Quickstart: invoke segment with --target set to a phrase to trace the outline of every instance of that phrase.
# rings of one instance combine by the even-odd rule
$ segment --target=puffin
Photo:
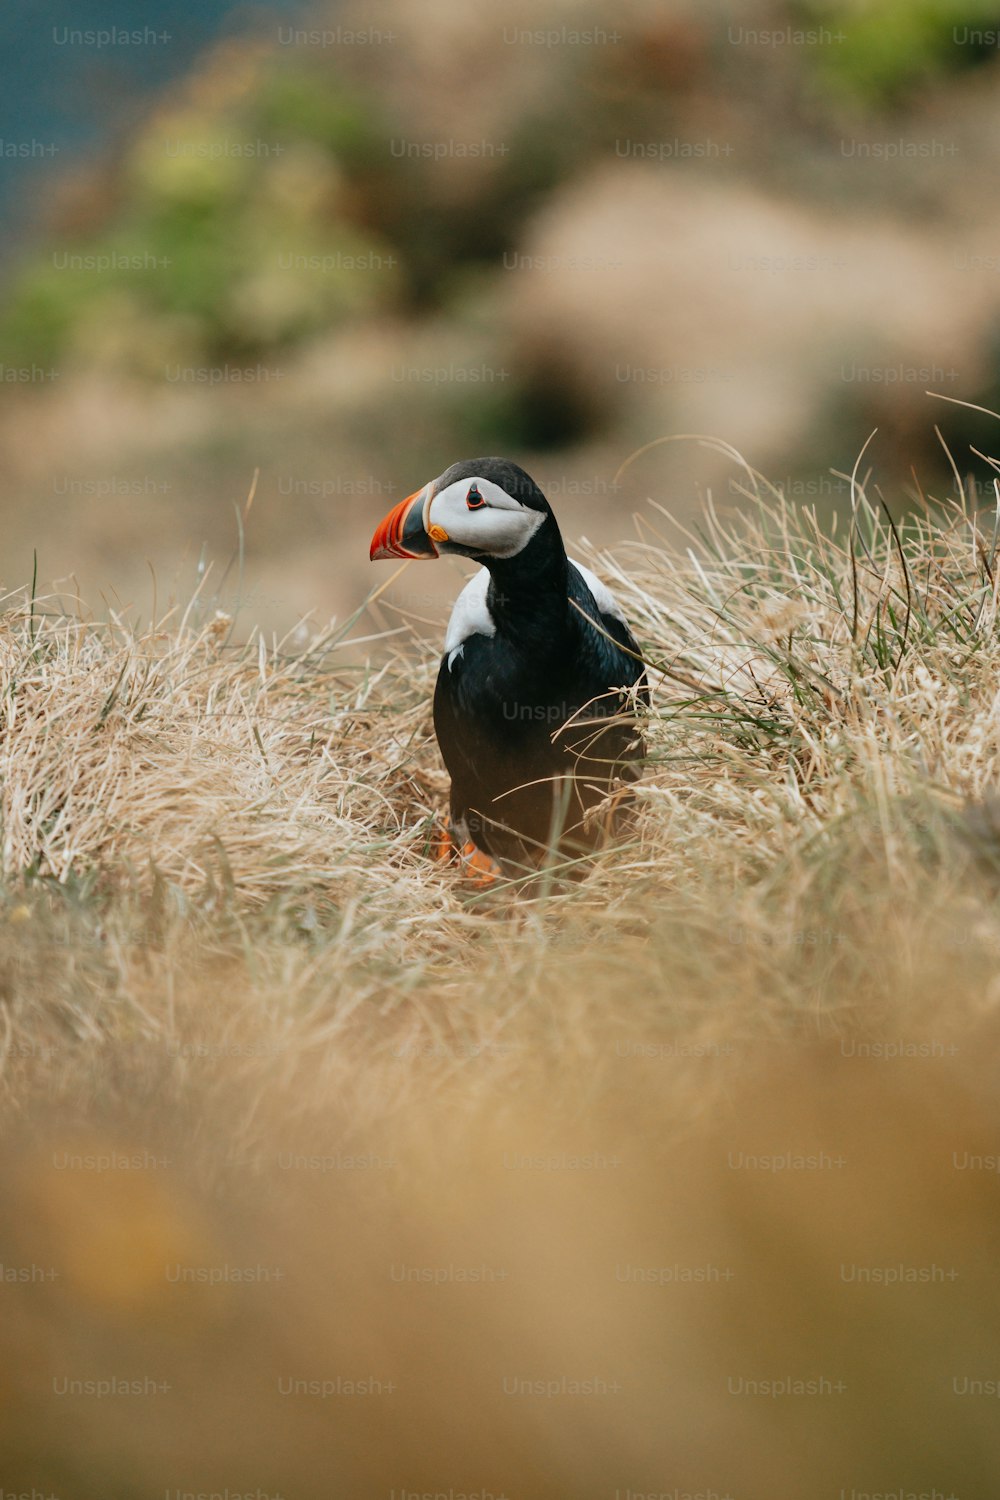
[[[569,559],[553,509],[535,481],[519,465],[497,456],[457,462],[395,506],[376,528],[370,547],[370,559],[434,559],[452,553],[482,565],[456,598],[447,629],[433,700],[434,730],[451,783],[449,824],[438,847],[438,858],[458,859],[479,885],[555,862],[582,863],[619,828],[646,754],[640,719],[650,700],[641,651],[613,594],[589,569]]]

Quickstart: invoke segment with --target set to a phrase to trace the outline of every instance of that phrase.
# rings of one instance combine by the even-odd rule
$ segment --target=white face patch
[[[424,513],[425,527],[433,538],[432,527],[440,528],[452,543],[475,552],[494,557],[512,558],[526,546],[545,519],[543,512],[522,505],[492,481],[472,476],[455,482],[433,496]],[[474,505],[469,505],[470,491]]]

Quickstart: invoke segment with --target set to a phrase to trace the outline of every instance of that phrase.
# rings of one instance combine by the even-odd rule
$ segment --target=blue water
[[[303,11],[301,0],[271,0],[252,7],[227,0],[152,0],[147,4],[116,0],[101,5],[85,0],[1,0],[0,13],[0,254],[5,263],[21,242],[44,224],[46,195],[53,172],[65,172],[122,136],[148,109],[158,91],[183,74],[206,47],[222,35],[274,26],[278,20]],[[67,33],[116,29],[153,35],[139,44],[98,45],[67,40]],[[12,148],[31,155],[8,155]]]

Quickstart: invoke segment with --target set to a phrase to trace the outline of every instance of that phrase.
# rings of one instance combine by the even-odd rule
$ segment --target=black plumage
[[[468,636],[459,659],[442,658],[434,699],[434,724],[443,757],[452,779],[451,816],[481,850],[501,862],[535,864],[554,838],[561,852],[570,855],[592,848],[603,830],[582,825],[586,812],[605,798],[616,780],[635,779],[644,744],[624,694],[613,689],[638,687],[637,699],[648,703],[648,689],[637,643],[624,622],[600,610],[584,577],[569,561],[552,508],[525,473],[497,460],[486,469],[481,461],[469,467],[545,514],[545,520],[522,552],[509,559],[482,557],[492,579],[485,600],[497,634]],[[442,482],[463,476],[450,470]]]
[[[648,705],[648,684],[637,643],[610,596],[568,559],[557,521],[545,496],[525,472],[506,460],[491,458],[455,464],[429,489],[425,518],[434,497],[469,479],[469,490],[457,489],[471,513],[484,504],[471,480],[490,481],[525,509],[542,514],[540,522],[529,516],[530,538],[511,556],[492,555],[469,542],[476,523],[470,521],[464,544],[449,533],[440,548],[478,559],[490,573],[483,614],[473,603],[468,633],[442,657],[434,698],[434,725],[451,780],[451,815],[455,833],[506,868],[536,866],[550,849],[569,859],[591,851],[618,822],[629,784],[639,776],[645,746],[636,713]],[[417,524],[403,504],[407,542],[422,556]],[[617,790],[620,794],[606,817],[587,816]]]

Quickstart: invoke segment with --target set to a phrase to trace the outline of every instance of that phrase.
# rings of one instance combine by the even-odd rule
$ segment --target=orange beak
[[[395,506],[385,517],[375,531],[370,548],[370,560],[394,558],[415,559],[431,559],[439,557],[439,553],[426,529],[425,514],[430,498],[430,487],[426,485]]]

